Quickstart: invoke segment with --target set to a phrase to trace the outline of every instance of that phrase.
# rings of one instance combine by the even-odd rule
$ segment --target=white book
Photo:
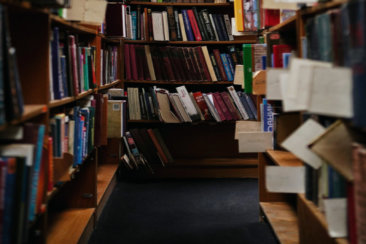
[[[132,7],[128,6],[126,8],[126,21],[127,37],[129,39],[133,39],[132,36],[132,23],[131,8]]]
[[[238,96],[236,92],[234,87],[232,86],[228,87],[227,88],[233,100],[241,115],[244,119],[244,120],[248,120],[249,118],[248,114],[245,109]]]
[[[126,5],[122,5],[122,36],[126,38],[127,36],[127,27],[128,29],[126,21],[127,16],[126,11],[127,6]]]
[[[154,40],[157,41],[163,41],[165,40],[164,35],[163,16],[162,12],[159,12],[153,11],[152,14],[153,36]]]
[[[211,99],[210,101],[209,94],[206,94],[204,93],[202,94],[205,101],[211,114],[217,122],[221,122],[221,118],[220,118],[218,113],[216,109],[213,104],[212,100],[212,96],[211,94]]]
[[[6,145],[0,146],[0,154],[1,156],[10,157],[21,157],[25,158],[25,165],[29,167],[33,166],[34,156],[34,145],[30,144],[8,144]]]
[[[162,13],[163,19],[164,36],[164,39],[167,41],[171,40],[169,38],[169,27],[168,20],[167,11],[163,11]]]
[[[179,23],[181,31],[182,37],[182,41],[187,41],[186,31],[185,28],[183,20],[183,18],[182,14],[178,14],[179,18]]]
[[[189,116],[190,116],[192,120],[199,119],[199,115],[193,103],[187,90],[185,86],[179,86],[181,87],[176,87],[176,89],[181,100],[182,104],[184,108],[187,112]]]

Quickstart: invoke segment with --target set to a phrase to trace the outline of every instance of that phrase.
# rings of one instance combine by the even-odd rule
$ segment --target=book
[[[155,41],[163,41],[165,40],[164,31],[163,16],[162,12],[152,11],[152,20],[153,32],[153,36]]]
[[[249,118],[249,116],[240,100],[238,95],[233,86],[228,86],[227,89],[234,102],[234,103],[236,106],[241,115],[244,120],[248,120]]]
[[[122,104],[126,101],[116,100],[108,100],[108,107],[107,116],[108,114],[107,137],[110,138],[120,138],[124,135],[123,126],[124,114],[123,110],[123,106]]]
[[[243,44],[243,55],[244,75],[244,88],[246,93],[252,93],[252,53],[252,49],[251,44]]]
[[[185,109],[192,120],[193,121],[200,120],[200,117],[198,113],[195,108],[194,104],[193,103],[185,86],[178,86],[180,87],[176,87],[176,89],[181,100],[184,108]]]

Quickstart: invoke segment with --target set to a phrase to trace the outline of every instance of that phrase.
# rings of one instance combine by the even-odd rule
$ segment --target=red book
[[[187,12],[190,23],[195,37],[196,42],[197,41],[202,41],[202,37],[200,31],[195,17],[192,9],[188,9]]]
[[[264,23],[265,27],[269,27],[274,26],[280,23],[280,10],[276,9],[265,9],[264,12]]]
[[[356,219],[355,200],[355,195],[354,190],[353,183],[348,183],[347,186],[347,211],[348,231],[348,235],[349,243],[352,244],[357,244],[357,236]]]
[[[281,44],[277,45],[273,45],[273,65],[274,68],[283,68],[283,53],[288,53],[292,51],[291,46],[284,44]]]
[[[212,118],[206,103],[201,92],[197,92],[193,93],[193,95],[194,99],[195,97],[196,102],[202,113],[206,121],[207,120],[211,120]]]
[[[143,59],[145,58],[145,54],[143,57],[142,50],[140,49],[144,49],[144,47],[140,45],[135,45],[135,52],[137,68],[138,80],[144,80],[144,70]]]
[[[204,56],[201,46],[199,46],[195,48],[199,51],[198,52],[200,60],[200,62],[202,65],[204,73],[205,76],[207,81],[212,81],[207,65]]]
[[[169,162],[168,159],[165,154],[163,149],[160,144],[158,140],[155,136],[152,129],[147,129],[147,133],[148,133],[155,147],[160,158],[164,165],[165,164]]]
[[[203,71],[201,67],[199,58],[197,53],[194,47],[189,47],[191,48],[186,48],[189,50],[189,54],[191,57],[192,64],[194,72],[195,72],[195,76],[196,80],[201,81],[205,80],[204,79]]]
[[[79,92],[79,87],[78,74],[77,61],[76,56],[77,58],[76,50],[77,50],[74,36],[70,35],[68,38],[69,43],[69,47],[71,55],[72,75],[71,73],[72,78],[74,91],[73,90],[75,97]]]
[[[224,113],[219,103],[218,98],[218,93],[212,93],[214,103],[213,104],[217,111],[221,120],[224,121],[228,119],[226,118]]]
[[[224,68],[220,55],[220,51],[218,49],[214,49],[213,52],[216,62],[217,65],[219,69],[221,77],[223,81],[227,81],[227,78]]]
[[[131,44],[130,47],[130,58],[132,74],[132,79],[134,80],[138,80],[137,62],[135,49],[135,45],[133,44]]]
[[[223,113],[227,121],[228,120],[233,120],[233,115],[232,117],[231,113],[223,100],[219,92],[216,92],[212,95],[217,98],[216,99],[219,104],[219,106],[220,106]]]
[[[124,47],[124,54],[125,64],[125,68],[126,80],[130,80],[132,79],[131,70],[131,66],[130,49],[130,44],[125,44]]]
[[[232,102],[230,96],[227,92],[223,92],[219,95],[221,95],[223,101],[227,107],[231,114],[233,119],[235,120],[239,120],[241,119],[234,104]]]
[[[161,47],[160,50],[161,50],[161,54],[163,58],[163,64],[167,73],[169,81],[176,81],[176,79],[174,75],[174,70],[173,72],[172,64],[169,58],[168,52],[168,48],[166,47]]]

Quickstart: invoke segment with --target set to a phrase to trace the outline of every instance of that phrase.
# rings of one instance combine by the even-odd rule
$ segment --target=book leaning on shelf
[[[227,87],[227,91],[206,92],[196,91],[188,92],[185,86],[176,87],[176,92],[171,92],[166,89],[151,87],[143,87],[139,88],[133,87],[128,87],[127,91],[128,95],[128,112],[130,120],[159,120],[166,123],[178,123],[204,121],[214,121],[218,122],[236,120],[257,120],[257,110],[252,96],[240,91],[236,91],[233,86]]]
[[[110,36],[122,36],[128,39],[134,40],[161,41],[225,41],[234,40],[232,33],[232,29],[229,14],[224,14],[212,13],[205,9],[199,10],[195,7],[188,9],[175,9],[171,6],[167,6],[165,11],[157,11],[146,8],[141,9],[141,6],[133,6],[117,4],[108,4],[107,8],[106,29],[106,34]]]
[[[125,57],[125,76],[126,80],[148,80],[171,81],[233,81],[236,65],[242,64],[242,58],[241,53],[238,48],[232,45],[226,47],[221,50],[217,49],[209,50],[207,46],[187,47],[165,46],[130,44],[124,44]]]

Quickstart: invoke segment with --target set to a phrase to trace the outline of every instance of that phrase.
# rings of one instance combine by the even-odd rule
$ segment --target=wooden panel
[[[297,17],[296,15],[291,17],[277,25],[270,28],[269,27],[269,32],[278,31],[282,32],[285,31],[294,31],[296,28],[296,21]]]
[[[110,138],[108,139],[108,143],[106,146],[102,146],[98,149],[99,151],[99,155],[98,162],[100,162],[100,164],[118,164],[120,160],[121,152],[122,140],[118,138]]]
[[[260,206],[262,211],[268,220],[277,238],[281,244],[295,244],[299,243],[299,232],[298,221],[297,217],[296,212],[288,203],[283,202],[279,202],[263,203],[261,201]],[[308,243],[314,243],[313,241]]]
[[[47,104],[49,100],[49,69],[46,68],[49,66],[49,22],[48,15],[40,13],[36,14],[28,12],[19,12],[10,8],[9,13],[10,25],[12,42],[16,49],[19,72],[23,95],[25,104]]]
[[[97,204],[99,205],[100,202],[104,195],[104,194],[111,183],[112,180],[115,174],[118,167],[118,165],[116,164],[100,164],[99,166],[98,164],[97,175]]]
[[[53,168],[54,174],[53,172],[54,182],[58,182],[63,181],[61,182],[69,181],[71,180],[71,176],[70,171],[72,168],[74,159],[73,155],[72,155],[68,153],[64,153],[62,158],[54,158]]]
[[[251,159],[241,158],[204,158],[202,159],[196,159],[192,160],[184,159],[177,159],[172,163],[167,164],[166,167],[231,167],[252,166],[258,166],[258,159],[256,158]]]
[[[255,168],[162,168],[155,170],[155,174],[149,178],[258,178],[258,169],[254,167]]]
[[[291,201],[295,198],[295,194],[274,193],[268,192],[265,186],[266,186],[265,171],[265,167],[268,165],[274,165],[274,163],[267,157],[266,157],[264,153],[259,153],[259,169],[258,167],[259,173],[259,182],[258,180],[259,187],[258,185],[259,193],[259,201],[262,202],[282,202]]]
[[[266,154],[270,157],[274,164],[281,166],[303,166],[303,164],[301,160],[291,153],[286,151],[272,150],[267,150]]]
[[[72,209],[57,213],[51,213],[49,217],[48,227],[47,234],[47,243],[58,244],[66,244],[64,243],[73,244],[78,243],[80,238],[81,237],[91,218],[93,218],[95,208],[90,208],[86,209]]]
[[[342,238],[335,240],[337,239],[332,238],[328,235],[327,226],[326,220],[324,214],[320,212],[320,211],[314,203],[306,199],[304,194],[298,194],[298,212],[300,235],[300,243],[305,244],[311,243],[318,244],[327,244],[344,243],[348,243],[347,239]]]
[[[103,194],[99,194],[102,196],[98,201],[98,205],[96,211],[96,221],[98,221],[101,214],[114,188],[117,183],[116,174],[114,174],[112,178],[106,188]],[[101,192],[101,187],[100,189],[98,185],[98,195],[100,190]]]

